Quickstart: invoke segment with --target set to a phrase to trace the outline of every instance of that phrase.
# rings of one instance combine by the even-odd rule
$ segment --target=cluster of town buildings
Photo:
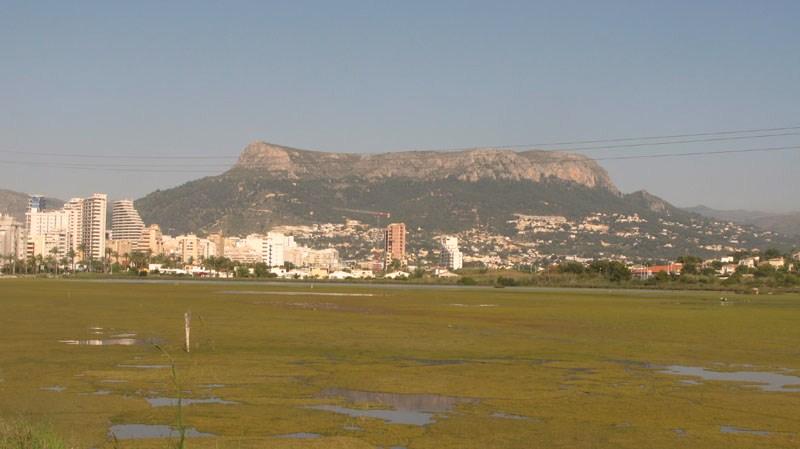
[[[780,269],[787,266],[787,262],[785,258],[781,257],[763,258],[758,255],[743,257],[736,261],[734,256],[729,256],[705,260],[696,268],[700,270],[712,269],[716,275],[724,278],[734,274],[741,268],[754,269],[763,266],[768,266],[775,269]],[[667,264],[647,266],[643,265],[632,265],[631,272],[634,277],[641,279],[648,279],[661,273],[669,275],[679,275],[683,273],[684,264],[675,262]],[[800,261],[800,252],[793,255],[793,260]]]
[[[120,200],[113,202],[111,210],[111,227],[107,227],[107,194],[96,193],[87,198],[73,198],[58,208],[48,209],[45,197],[36,194],[30,197],[24,223],[19,223],[10,216],[0,215],[0,262],[41,257],[85,265],[95,261],[108,261],[126,264],[135,263],[135,255],[167,256],[181,263],[182,268],[171,270],[179,272],[207,273],[206,262],[218,258],[225,258],[240,264],[265,264],[274,274],[284,277],[302,277],[363,278],[372,277],[374,272],[381,271],[390,277],[407,275],[407,229],[404,223],[390,223],[382,232],[381,247],[375,248],[365,260],[344,262],[335,247],[314,248],[297,243],[293,235],[281,231],[292,229],[287,227],[262,234],[250,234],[246,236],[223,236],[220,232],[201,237],[192,233],[173,236],[163,234],[157,224],[145,225],[131,200]],[[456,237],[444,236],[441,240],[441,270],[459,270],[463,260]],[[147,267],[165,270],[158,263]]]
[[[240,265],[265,264],[275,276],[288,277],[369,278],[380,272],[385,277],[402,277],[419,268],[431,269],[438,276],[451,276],[467,262],[498,269],[526,266],[539,269],[565,261],[588,263],[599,258],[623,261],[630,267],[634,276],[645,279],[661,273],[680,274],[683,266],[676,263],[651,266],[612,252],[614,248],[650,246],[656,252],[664,251],[684,240],[697,248],[718,254],[741,252],[746,233],[740,226],[730,223],[713,223],[713,230],[695,223],[683,224],[659,217],[654,224],[638,215],[593,213],[579,220],[553,215],[515,215],[509,223],[518,236],[497,235],[481,229],[466,230],[457,235],[435,235],[423,238],[417,230],[414,241],[406,241],[409,233],[402,222],[376,228],[351,219],[339,224],[333,223],[274,227],[270,232],[236,236],[213,233],[202,236],[192,233],[171,236],[163,233],[158,225],[144,223],[131,200],[113,201],[109,215],[107,194],[96,193],[86,198],[72,198],[61,206],[50,209],[44,196],[36,195],[30,197],[25,219],[22,223],[7,215],[0,215],[0,265],[16,260],[47,259],[72,266],[85,267],[99,261],[184,273],[209,273],[212,260],[224,258]],[[729,276],[740,266],[752,268],[765,264],[780,268],[785,261],[780,258],[764,260],[749,256],[735,262],[729,256],[706,260],[700,268],[713,267],[719,276]],[[580,257],[563,245],[578,241],[583,248],[597,246],[596,256]],[[159,257],[179,264],[158,264]],[[464,249],[459,246],[459,239],[468,243]],[[765,232],[762,237],[768,242],[772,236]],[[706,235],[705,246],[699,236]],[[143,266],[149,260],[153,266]]]

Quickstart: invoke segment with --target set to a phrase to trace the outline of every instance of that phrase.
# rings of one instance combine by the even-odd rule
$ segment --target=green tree
[[[396,271],[401,269],[402,267],[402,263],[400,260],[396,259],[392,259],[391,263],[388,265],[386,271]]]
[[[564,262],[557,266],[560,273],[579,274],[583,274],[586,270],[585,266],[578,262],[572,261]]]
[[[76,254],[75,249],[71,248],[67,251],[66,256],[70,261],[71,266],[71,270],[74,274],[75,268],[75,262]]]
[[[54,271],[57,276],[58,274],[58,270],[60,249],[56,246],[57,247],[53,247],[50,251],[51,256],[52,255]]]

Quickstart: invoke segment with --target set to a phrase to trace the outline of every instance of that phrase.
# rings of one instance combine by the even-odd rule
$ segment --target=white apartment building
[[[0,214],[0,266],[4,262],[1,258],[7,257],[22,258],[25,254],[25,236],[23,224],[15,220],[12,216]]]
[[[134,246],[133,250],[156,255],[164,254],[163,236],[160,227],[156,224],[152,224],[143,229],[139,239]]]
[[[293,238],[291,237],[287,238],[284,234],[277,232],[268,232],[266,237],[263,241],[262,248],[262,261],[270,267],[276,267],[283,266],[285,261],[285,249],[294,244]]]
[[[245,238],[235,237],[228,237],[224,238],[224,247],[222,252],[224,256],[235,262],[248,263],[262,262],[263,244],[263,240],[260,235],[252,234]]]
[[[94,193],[90,198],[74,198],[65,203],[62,209],[49,211],[44,208],[44,199],[37,195],[33,196],[29,202],[29,208],[26,214],[26,231],[27,237],[26,252],[28,256],[41,255],[45,256],[52,254],[53,248],[57,248],[58,254],[62,257],[72,250],[79,254],[84,260],[93,259],[100,260],[105,256],[106,212],[107,194]],[[80,253],[80,248],[84,248],[84,254]]]
[[[460,270],[463,266],[463,256],[458,246],[458,237],[447,236],[441,238],[441,249],[440,264],[445,267],[451,270]]]
[[[202,261],[217,254],[216,244],[208,239],[199,237],[192,233],[181,235],[174,237],[166,236],[162,236],[163,253],[176,256],[184,263],[189,263],[198,264]]]
[[[135,208],[132,200],[118,200],[113,203],[112,212],[112,236],[114,240],[123,240],[138,241],[142,236],[145,226],[138,212]]]
[[[286,249],[285,256],[285,261],[292,263],[296,267],[318,268],[333,271],[337,270],[340,266],[339,255],[338,251],[334,248],[322,249],[318,250],[303,246],[293,246]]]
[[[269,232],[265,235],[259,234],[249,234],[245,238],[233,237],[224,238],[224,248],[223,252],[224,256],[236,262],[249,263],[258,263],[262,262],[271,267],[283,266],[285,259],[285,252],[288,247],[294,246],[294,241],[292,236],[288,237],[281,233],[277,232]]]
[[[42,235],[53,232],[67,231],[69,227],[69,213],[65,210],[59,210],[48,211],[38,210],[32,210],[26,213],[27,231],[29,235]]]
[[[40,256],[45,257],[52,254],[55,248],[62,256],[67,254],[71,246],[72,240],[69,232],[70,226],[70,213],[64,209],[48,211],[44,209],[44,200],[33,197],[29,203],[29,209],[26,213],[26,233],[27,237],[24,252],[26,257]]]
[[[84,259],[95,260],[102,260],[105,256],[106,228],[107,198],[106,194],[95,193],[91,197],[83,199],[82,214],[81,244],[84,248]]]

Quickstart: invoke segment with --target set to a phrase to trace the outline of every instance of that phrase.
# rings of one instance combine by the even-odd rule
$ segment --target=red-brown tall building
[[[385,256],[384,268],[387,268],[391,264],[393,260],[399,260],[403,264],[405,263],[406,249],[406,227],[404,223],[393,223],[388,225],[384,232],[384,258]]]

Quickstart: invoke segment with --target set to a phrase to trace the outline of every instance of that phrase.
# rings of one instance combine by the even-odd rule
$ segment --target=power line
[[[545,156],[535,159],[535,163],[575,163],[595,161],[629,160],[636,159],[657,159],[675,157],[695,157],[716,155],[772,152],[796,150],[800,149],[800,145],[786,146],[739,149],[730,149],[711,151],[702,151],[679,153],[644,154],[636,155],[612,156],[595,158],[583,157],[570,157],[566,155],[558,157]],[[207,170],[161,168],[143,168],[139,165],[135,166],[91,164],[58,163],[4,160],[0,160],[0,164],[60,168],[82,170],[147,173],[175,173],[214,174],[211,167]],[[256,168],[269,166],[262,164],[254,164],[244,168]]]
[[[751,153],[770,152],[794,150],[800,149],[800,146],[784,146],[782,147],[770,147],[762,148],[740,149],[735,149],[712,151],[704,151],[680,153],[667,153],[644,155],[611,156],[609,157],[593,158],[594,161],[613,160],[646,159],[651,159],[675,157],[689,157],[713,155]]]
[[[601,143],[611,143],[662,140],[667,139],[687,139],[685,140],[594,146],[568,149],[574,152],[596,150],[671,145],[676,144],[701,143],[792,136],[800,135],[800,132],[782,132],[800,130],[800,126],[782,127],[721,131],[683,134],[615,138],[611,139],[582,140],[542,143],[487,146],[457,147],[396,150],[397,151],[463,151],[479,149],[507,149],[536,148],[546,150],[547,147]],[[186,155],[101,155],[82,153],[39,152],[15,150],[0,150],[4,154],[15,154],[32,156],[85,158],[92,159],[185,161],[190,160],[209,160],[234,161],[238,156],[208,156]],[[732,136],[736,134],[750,134],[759,133],[778,133],[738,136]],[[730,136],[723,137],[692,139],[696,137],[709,137],[711,136]]]
[[[577,145],[600,143],[609,143],[648,140],[655,140],[698,137],[702,137],[718,135],[747,134],[761,132],[772,132],[796,130],[800,130],[800,126],[792,126],[788,127],[762,128],[754,129],[732,130],[683,134],[630,137],[603,139],[581,140],[540,143],[526,144],[518,144],[494,146],[482,148],[512,149],[515,148],[545,147]],[[453,151],[474,149],[483,147],[452,147],[439,149],[443,151]]]
[[[800,135],[800,133],[783,133],[781,134],[773,134],[739,137],[710,138],[667,142],[659,142],[640,144],[630,144],[610,147],[604,146],[599,146],[569,150],[566,152],[575,152],[599,150],[609,148],[628,148],[654,146],[660,146],[672,144],[680,144],[700,142],[714,142],[721,141],[740,140],[746,138],[759,138],[783,136],[795,136]],[[49,162],[45,163],[52,163],[61,164],[65,167],[72,165],[77,165],[81,167],[114,168],[151,168],[153,164],[139,164],[117,163],[112,164],[108,163],[95,163]],[[206,168],[215,169],[224,168],[217,164],[194,164],[183,162],[177,162],[180,169],[189,168]],[[249,167],[263,166],[266,167],[270,164],[248,164]],[[172,168],[162,163],[160,163],[159,168]],[[392,154],[391,153],[380,153],[382,154]],[[558,160],[563,159],[560,156]],[[30,161],[32,164],[36,161]],[[27,161],[18,161],[21,162],[29,162]]]
[[[217,160],[227,160],[236,159],[236,156],[199,156],[193,155],[171,156],[158,156],[136,155],[127,156],[123,155],[103,155],[80,153],[39,152],[15,150],[0,150],[0,153],[9,154],[15,154],[35,156],[58,157],[88,158],[95,159],[109,159],[132,160],[143,159],[166,160],[179,160],[194,159]]]
[[[800,135],[797,131],[777,134],[768,134],[749,136],[725,137],[709,138],[699,139],[681,140],[661,142],[653,142],[603,146],[595,146],[580,148],[571,148],[565,151],[574,152],[591,151],[595,150],[612,149],[618,149],[640,147],[659,146],[676,144],[699,143],[703,143],[723,141],[728,141],[775,137],[792,136]]]

